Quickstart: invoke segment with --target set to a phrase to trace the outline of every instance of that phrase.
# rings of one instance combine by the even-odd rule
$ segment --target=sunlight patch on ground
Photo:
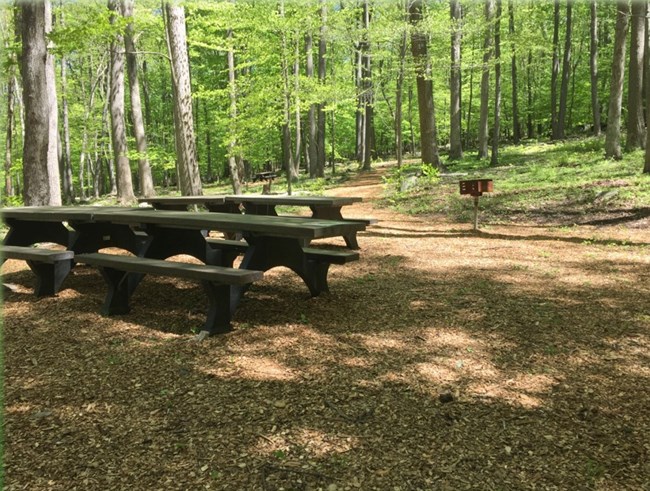
[[[498,381],[494,383],[487,383],[478,381],[469,385],[468,391],[482,397],[492,398],[515,405],[518,405],[529,409],[543,406],[545,397],[549,394],[553,387],[557,382],[554,378],[544,375],[519,374],[513,378]]]
[[[232,356],[229,360],[230,362],[227,371],[221,369],[207,368],[199,368],[200,371],[218,377],[230,377],[234,376],[245,379],[266,381],[270,380],[283,381],[290,381],[296,379],[295,373],[289,368],[270,357],[256,356]]]

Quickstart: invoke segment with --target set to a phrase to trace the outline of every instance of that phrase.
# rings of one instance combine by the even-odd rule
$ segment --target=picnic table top
[[[278,205],[315,206],[343,206],[362,201],[362,197],[334,197],[328,196],[280,195],[243,194],[241,195],[214,195],[192,196],[172,196],[145,198],[139,198],[138,201],[142,203],[181,204],[202,204],[206,203],[221,204],[228,202],[233,203],[247,203]]]
[[[344,235],[365,229],[365,224],[358,222],[341,221],[294,217],[281,217],[261,215],[247,215],[230,213],[170,211],[136,208],[114,207],[58,207],[29,207],[3,208],[0,212],[4,218],[12,218],[30,221],[106,222],[130,225],[155,225],[163,227],[189,229],[252,233],[278,237],[313,239]]]

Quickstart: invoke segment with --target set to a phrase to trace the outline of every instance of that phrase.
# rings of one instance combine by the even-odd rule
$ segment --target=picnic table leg
[[[342,206],[309,205],[312,212],[312,218],[330,220],[344,220],[341,211]],[[346,245],[350,249],[356,250],[360,249],[357,239],[356,232],[352,232],[346,235],[343,235]]]
[[[129,284],[128,277],[129,273],[111,268],[107,267],[100,267],[101,273],[105,280],[108,286],[108,290],[106,294],[104,304],[101,311],[102,314],[107,316],[125,314],[129,312],[129,299],[132,292]]]
[[[249,247],[245,254],[240,267],[246,269],[266,271],[278,266],[284,266],[295,272],[304,281],[312,296],[317,296],[328,288],[323,288],[323,272],[318,270],[318,265],[311,261],[308,261],[302,248],[301,239],[286,238],[265,236],[257,236],[248,233],[246,237]],[[235,308],[250,285],[243,286],[233,286],[231,290],[231,313]]]
[[[201,281],[209,300],[209,305],[205,324],[203,330],[208,332],[210,335],[228,332],[232,330],[230,322],[231,318],[231,289],[230,285],[225,285],[207,281]]]
[[[49,296],[53,296],[57,294],[63,282],[71,270],[73,261],[70,259],[57,261],[53,263],[46,263],[34,261],[27,261],[28,266],[35,274],[37,278],[37,283],[35,289],[35,295],[38,297]]]

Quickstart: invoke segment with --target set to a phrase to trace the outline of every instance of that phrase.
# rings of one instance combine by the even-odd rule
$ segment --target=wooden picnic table
[[[166,210],[182,210],[191,205],[202,205],[212,212],[239,213],[242,206],[247,214],[274,216],[278,216],[277,206],[294,206],[309,207],[311,211],[310,218],[353,222],[359,221],[366,225],[376,222],[371,219],[365,219],[343,218],[341,208],[363,200],[359,197],[349,197],[266,195],[243,194],[245,195],[220,195],[165,197],[143,198],[138,200],[143,203],[147,203],[157,209]],[[359,249],[355,230],[342,235],[347,246],[352,249]]]
[[[223,241],[223,248],[218,240],[206,240],[207,230],[217,230],[242,233],[247,244],[240,268],[265,271],[277,266],[286,266],[301,277],[314,297],[327,289],[327,259],[317,263],[310,254],[303,249],[303,242],[314,239],[345,235],[365,229],[365,224],[358,222],[264,216],[227,213],[183,212],[132,208],[86,207],[24,207],[2,209],[2,218],[9,227],[4,245],[25,246],[40,242],[53,242],[63,245],[77,254],[95,252],[106,247],[119,247],[145,258],[164,259],[179,254],[188,254],[208,264],[230,267],[235,256],[228,252],[231,241]],[[236,286],[230,298],[234,309],[248,286]]]

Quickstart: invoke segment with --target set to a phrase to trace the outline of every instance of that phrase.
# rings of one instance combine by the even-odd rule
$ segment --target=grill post
[[[490,179],[478,179],[476,180],[465,180],[459,182],[460,190],[460,195],[469,195],[473,196],[474,210],[473,230],[478,231],[478,213],[479,197],[485,192],[493,192],[493,181]]]

